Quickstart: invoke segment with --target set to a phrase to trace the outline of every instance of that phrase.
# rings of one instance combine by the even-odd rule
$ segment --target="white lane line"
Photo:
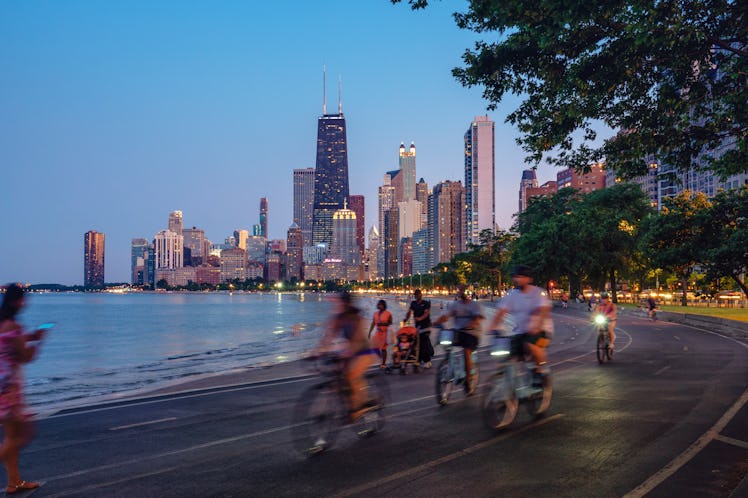
[[[126,483],[141,479],[145,477],[149,477],[158,475],[178,469],[178,467],[171,467],[169,468],[162,469],[148,473],[141,474],[107,482],[78,487],[71,491],[64,491],[46,496],[49,498],[53,498],[69,496],[76,496],[83,492],[91,491],[105,487],[108,487],[119,484]]]
[[[177,420],[177,417],[169,417],[155,420],[118,426],[110,428],[109,430],[112,431],[122,430],[131,428],[144,426],[156,424],[169,421]]]
[[[365,492],[391,482],[414,475],[476,452],[504,440],[563,417],[565,414],[557,414],[525,426],[513,432],[500,435],[466,448],[454,452],[439,458],[385,477],[381,479],[376,480],[344,490],[333,495],[333,497],[344,497],[363,494]]]
[[[679,336],[673,335],[673,337],[674,339],[679,341],[681,340]]]
[[[714,439],[722,442],[748,450],[748,442],[747,442],[722,435],[717,435]]]
[[[722,416],[713,426],[693,443],[687,449],[677,456],[661,469],[636,488],[625,495],[624,498],[634,498],[643,497],[675,473],[692,459],[705,447],[713,440],[720,436],[719,434],[738,412],[748,401],[748,388],[738,399]]]
[[[655,376],[657,376],[669,369],[672,367],[668,365],[668,366],[663,367],[653,374]]]

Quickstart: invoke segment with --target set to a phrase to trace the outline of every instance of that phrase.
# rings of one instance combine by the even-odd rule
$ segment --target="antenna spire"
[[[323,63],[323,115],[327,114],[326,107],[326,67]]]
[[[338,112],[341,116],[342,114],[342,79],[340,75],[339,74],[338,85],[338,91],[339,95],[338,104]]]

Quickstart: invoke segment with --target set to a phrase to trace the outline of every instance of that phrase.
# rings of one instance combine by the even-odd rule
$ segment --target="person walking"
[[[20,366],[33,360],[38,352],[39,344],[45,333],[42,329],[31,333],[25,333],[22,326],[16,321],[16,317],[25,306],[24,291],[17,283],[7,286],[0,310],[0,418],[2,422],[4,436],[0,450],[0,455],[6,470],[8,483],[5,490],[7,495],[13,494],[40,487],[38,482],[27,482],[21,478],[18,463],[19,453],[22,448],[28,445],[33,437],[32,415],[25,404],[22,390],[23,384]]]
[[[430,339],[431,323],[430,313],[431,305],[430,301],[422,299],[422,291],[417,288],[414,292],[415,299],[410,304],[409,309],[405,317],[404,322],[408,321],[412,314],[416,328],[419,334],[419,362],[427,368],[431,368],[431,360],[434,354],[433,346]]]
[[[368,333],[368,337],[371,341],[372,347],[379,352],[381,359],[380,369],[386,369],[386,364],[389,332],[389,328],[392,323],[392,315],[387,309],[387,303],[383,300],[379,300],[377,304],[377,310],[374,314]],[[374,340],[371,340],[372,332],[376,327],[376,334]]]

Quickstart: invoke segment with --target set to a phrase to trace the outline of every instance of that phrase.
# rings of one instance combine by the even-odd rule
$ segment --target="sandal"
[[[36,482],[21,481],[21,482],[15,485],[8,485],[5,490],[5,494],[13,494],[15,493],[33,489],[40,487],[40,484]]]

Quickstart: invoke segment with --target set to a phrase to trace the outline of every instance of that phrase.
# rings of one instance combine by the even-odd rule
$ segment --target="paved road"
[[[291,445],[290,412],[296,398],[314,380],[300,378],[180,394],[66,412],[40,421],[37,441],[22,454],[23,475],[48,482],[35,496],[154,496],[380,496],[400,493],[410,496],[626,496],[727,496],[748,472],[748,345],[668,322],[652,324],[639,315],[621,313],[616,356],[612,364],[598,365],[593,352],[595,336],[588,324],[589,314],[575,310],[556,310],[557,334],[550,353],[555,385],[553,404],[546,418],[533,422],[523,413],[511,429],[496,434],[483,427],[478,411],[479,400],[456,394],[454,402],[440,410],[433,395],[434,372],[388,377],[393,398],[385,431],[361,441],[350,431],[343,431],[335,450],[313,459],[300,458]],[[486,380],[492,366],[488,353],[481,353],[482,380]]]

